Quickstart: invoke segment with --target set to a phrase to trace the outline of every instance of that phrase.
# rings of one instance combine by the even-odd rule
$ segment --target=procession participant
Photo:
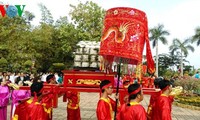
[[[100,100],[98,102],[96,111],[97,119],[100,120],[110,120],[114,119],[113,116],[114,118],[113,112],[115,108],[115,104],[116,104],[114,100],[109,97],[112,93],[113,91],[113,87],[110,81],[108,80],[103,80],[100,84],[101,96]]]
[[[79,103],[80,101],[80,93],[75,91],[67,91],[66,96],[68,101],[67,106],[67,120],[81,120],[80,111]],[[47,76],[46,79],[47,83],[50,84],[57,84],[55,76],[52,74],[51,74]],[[47,104],[49,107],[53,105],[51,104],[52,102],[46,100],[48,104]],[[57,93],[60,95],[58,96],[62,95],[62,93]],[[49,95],[53,96],[50,94],[49,94]],[[43,99],[45,99],[44,97]]]
[[[46,78],[46,83],[49,84],[54,85],[56,86],[52,86],[53,90],[54,91],[43,91],[47,94],[44,96],[43,95],[42,102],[43,103],[45,103],[47,108],[50,109],[54,110],[52,109],[53,107],[53,103],[57,102],[53,100],[55,100],[58,98],[54,99],[54,95],[57,94],[58,94],[58,97],[62,96],[64,94],[61,92],[57,91],[58,86],[61,86],[61,84],[57,84],[55,75],[53,74],[49,74]],[[52,112],[54,111],[51,111],[51,119],[52,117]],[[58,85],[55,85],[56,84]]]
[[[30,88],[31,90],[31,95],[32,97],[30,99],[22,101],[21,102],[16,108],[15,113],[13,119],[14,120],[49,120],[49,116],[50,110],[46,108],[45,104],[41,103],[42,95],[43,82],[34,81]]]
[[[13,116],[17,105],[19,104],[19,101],[24,100],[28,98],[30,98],[31,94],[30,90],[19,90],[18,88],[21,86],[23,86],[23,82],[21,81],[15,81],[15,84],[10,83],[10,85],[9,86],[13,88],[14,88],[14,89],[11,94],[11,101],[12,99],[11,108],[11,120]]]
[[[160,81],[159,84],[159,88],[160,88],[162,93],[158,98],[155,103],[155,109],[153,113],[152,114],[152,120],[172,120],[171,113],[171,109],[173,100],[173,96],[170,96],[170,94],[172,90],[172,86],[170,82],[170,81],[163,79],[165,80]]]
[[[154,94],[151,95],[148,107],[147,112],[147,118],[148,120],[152,120],[152,116],[155,109],[155,103],[159,96],[160,96],[161,92],[159,88],[159,82],[163,80],[163,78],[159,77],[154,79],[154,84],[155,88],[158,92]]]
[[[143,92],[142,92],[140,84],[137,83],[129,85],[128,90],[129,97],[129,101],[128,104],[126,103],[122,105],[120,110],[118,114],[117,115],[117,120],[144,120],[148,119],[146,117],[146,113],[144,108],[140,103],[143,99]]]
[[[10,93],[9,95],[9,89],[6,84],[6,83],[1,80],[3,79],[0,79],[0,120],[7,120],[7,106],[9,101],[9,97]]]
[[[53,102],[55,101],[53,101],[55,89],[52,91],[53,90],[49,91],[44,91],[44,94],[41,100],[42,105],[43,104],[45,104],[46,107],[49,111],[49,119],[47,120],[52,120],[53,115],[52,117],[53,111]],[[53,74],[49,74],[46,78],[46,83],[49,84],[53,84],[51,85],[56,84],[55,76]],[[56,87],[55,85],[54,88]]]
[[[66,96],[68,101],[67,106],[67,120],[81,120],[80,111],[80,105],[79,107],[80,99],[80,93],[76,91],[67,91]]]
[[[49,84],[57,84],[56,80],[56,76],[55,78],[54,74],[51,74],[46,77],[46,82]]]

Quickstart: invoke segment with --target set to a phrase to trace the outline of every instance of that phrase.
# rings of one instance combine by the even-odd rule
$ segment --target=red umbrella
[[[120,7],[115,7],[117,8],[112,8],[106,11],[106,14],[104,20],[104,26],[101,39],[100,51],[100,55],[103,56],[104,59],[110,63],[114,61],[118,63],[118,75],[117,94],[118,92],[119,86],[120,70],[120,66],[121,62],[125,62],[129,64],[135,64],[142,63],[142,55],[145,43],[146,43],[146,51],[147,65],[148,71],[153,74],[155,70],[150,47],[148,33],[148,25],[146,13],[142,11],[134,8]]]

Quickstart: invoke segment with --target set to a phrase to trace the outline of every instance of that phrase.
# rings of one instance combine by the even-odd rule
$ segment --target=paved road
[[[84,120],[97,120],[96,117],[96,105],[98,101],[99,98],[99,94],[97,93],[81,93],[80,103],[81,115],[81,119]],[[181,108],[179,107],[173,106],[172,116],[172,120],[200,120],[200,111],[193,110]],[[67,113],[66,112],[66,102],[62,102],[62,96],[59,100],[58,108],[55,108],[53,111],[53,120],[66,120]],[[145,95],[144,99],[141,104],[142,104],[146,109],[148,104],[149,98],[149,96],[147,95]],[[10,111],[10,106],[8,106],[8,117],[9,119]]]

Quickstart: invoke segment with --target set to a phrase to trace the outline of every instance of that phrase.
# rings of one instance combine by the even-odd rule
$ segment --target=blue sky
[[[146,12],[148,20],[149,25],[149,29],[155,26],[159,23],[164,24],[166,30],[167,30],[172,34],[168,37],[167,38],[169,42],[167,47],[159,43],[159,54],[169,52],[168,47],[171,43],[173,39],[173,38],[177,38],[181,40],[183,40],[193,35],[194,33],[194,29],[199,26],[200,26],[200,0],[90,0],[96,3],[105,9],[108,9],[114,7],[130,7],[139,9],[145,12]],[[49,9],[53,16],[55,20],[59,18],[61,16],[67,16],[70,9],[69,4],[77,5],[80,1],[84,3],[84,2],[88,0],[56,0],[58,1],[52,0],[0,0],[1,1],[5,4],[13,4],[11,5],[19,4],[24,4],[26,5],[25,10],[27,10],[35,14],[36,16],[35,21],[34,19],[33,24],[38,24],[40,20],[40,12],[39,8],[37,4],[42,3]],[[196,48],[194,53],[189,52],[190,55],[187,58],[188,61],[190,61],[190,65],[194,65],[196,69],[197,68],[200,68],[200,45],[198,48],[195,43],[194,45],[192,45]],[[155,49],[152,49],[152,52],[154,56],[155,54]]]

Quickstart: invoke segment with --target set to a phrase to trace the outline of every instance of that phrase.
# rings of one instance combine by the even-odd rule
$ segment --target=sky
[[[190,37],[196,33],[194,31],[196,27],[200,26],[200,0],[89,0],[96,3],[103,8],[107,10],[108,9],[115,7],[130,7],[142,10],[143,11],[147,14],[148,22],[149,29],[158,25],[158,24],[162,24],[164,25],[164,29],[169,31],[171,35],[167,37],[168,42],[168,46],[165,46],[161,44],[163,43],[159,43],[159,54],[164,53],[168,53],[169,51],[168,47],[171,45],[173,38],[177,38],[183,41],[184,40]],[[84,3],[88,0],[56,0],[58,1],[52,0],[0,0],[2,2],[5,4],[15,5],[17,4],[22,5],[26,5],[25,10],[28,11],[32,12],[36,17],[32,23],[33,24],[38,25],[41,17],[41,13],[38,4],[42,3],[49,9],[53,16],[54,20],[58,19],[62,16],[68,16],[68,14],[70,10],[69,4],[76,5],[80,2]],[[200,45],[198,48],[196,44],[192,44],[195,49],[194,53],[190,52],[186,59],[190,62],[189,64],[193,66],[197,69],[198,68],[200,68]],[[152,49],[152,53],[154,57],[155,55],[155,49]]]

